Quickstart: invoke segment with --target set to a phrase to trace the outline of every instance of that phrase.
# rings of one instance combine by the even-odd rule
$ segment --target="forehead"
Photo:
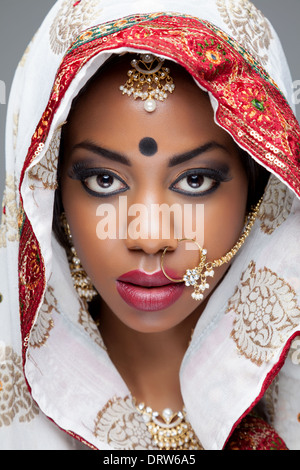
[[[197,146],[207,141],[221,139],[222,143],[231,141],[230,136],[218,126],[214,122],[213,112],[208,95],[199,88],[188,73],[175,63],[167,63],[175,85],[175,91],[162,102],[157,100],[157,109],[152,113],[147,113],[144,108],[142,100],[123,95],[120,90],[120,86],[126,83],[128,71],[131,67],[131,58],[124,56],[117,62],[104,68],[91,82],[77,100],[68,120],[68,137],[69,143],[74,145],[80,141],[89,140],[116,150],[131,152],[142,146],[143,153],[156,153],[154,141],[162,153],[178,153]]]

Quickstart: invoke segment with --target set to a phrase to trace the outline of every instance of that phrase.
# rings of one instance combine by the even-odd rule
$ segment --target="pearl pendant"
[[[156,103],[154,99],[149,98],[145,101],[144,105],[144,109],[148,112],[152,112],[155,111],[156,107]]]

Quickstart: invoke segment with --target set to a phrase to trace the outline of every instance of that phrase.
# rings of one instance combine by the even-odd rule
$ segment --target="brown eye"
[[[116,195],[129,189],[129,187],[123,179],[111,170],[105,168],[95,167],[97,168],[89,167],[84,161],[80,161],[73,164],[72,168],[69,171],[69,177],[75,180],[79,180],[86,191],[93,196],[98,197],[107,197]]]
[[[95,175],[85,178],[83,182],[86,188],[87,188],[94,193],[96,193],[99,195],[110,195],[110,194],[125,190],[127,187],[127,185],[114,175],[109,173],[103,172],[104,173],[99,173]]]
[[[97,178],[97,183],[100,187],[104,188],[108,188],[113,184],[114,180],[114,179],[111,175],[105,174],[107,175],[103,174],[105,175],[99,175]]]
[[[187,184],[192,188],[196,189],[201,187],[203,183],[204,177],[201,175],[191,175],[187,177]]]
[[[194,173],[196,174],[192,174],[184,176],[175,183],[173,187],[176,191],[192,195],[200,195],[209,191],[215,187],[217,183],[213,178],[200,174]]]

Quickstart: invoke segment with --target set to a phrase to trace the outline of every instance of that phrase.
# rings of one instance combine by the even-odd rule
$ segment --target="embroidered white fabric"
[[[21,189],[25,209],[41,247],[45,263],[47,286],[30,338],[24,372],[33,397],[28,391],[22,369],[18,290],[18,185],[25,158],[37,125],[46,107],[57,70],[66,51],[81,31],[96,25],[136,13],[173,12],[187,14],[207,20],[221,28],[254,54],[278,85],[292,106],[292,84],[287,63],[278,38],[268,20],[247,0],[179,0],[80,0],[58,0],[35,35],[17,69],[9,101],[6,138],[6,187],[4,199],[5,210],[0,231],[0,449],[71,449],[85,447],[74,435],[98,449],[131,448],[151,448],[149,437],[130,399],[130,392],[110,360],[98,332],[74,292],[65,253],[55,240],[51,231],[53,199],[56,179],[56,160],[60,136],[59,126],[66,119],[73,98],[89,78],[108,57],[109,53],[102,53],[83,67],[71,84],[55,115],[45,146],[27,171]],[[290,338],[300,330],[300,247],[299,243],[300,203],[296,196],[276,175],[272,175],[259,217],[249,238],[234,261],[228,273],[212,296],[196,327],[191,344],[182,363],[181,374],[182,393],[191,423],[205,449],[222,449],[233,426],[260,395],[270,374],[276,367]],[[300,381],[299,344],[295,342],[277,379],[265,397],[266,409],[270,421],[291,449],[300,449],[299,396]]]

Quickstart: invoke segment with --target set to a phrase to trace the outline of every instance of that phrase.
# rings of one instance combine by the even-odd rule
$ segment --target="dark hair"
[[[239,148],[239,152],[243,166],[247,176],[248,182],[248,195],[246,209],[248,213],[254,205],[255,206],[262,196],[264,192],[269,179],[270,174],[269,171],[259,164],[243,149]]]

